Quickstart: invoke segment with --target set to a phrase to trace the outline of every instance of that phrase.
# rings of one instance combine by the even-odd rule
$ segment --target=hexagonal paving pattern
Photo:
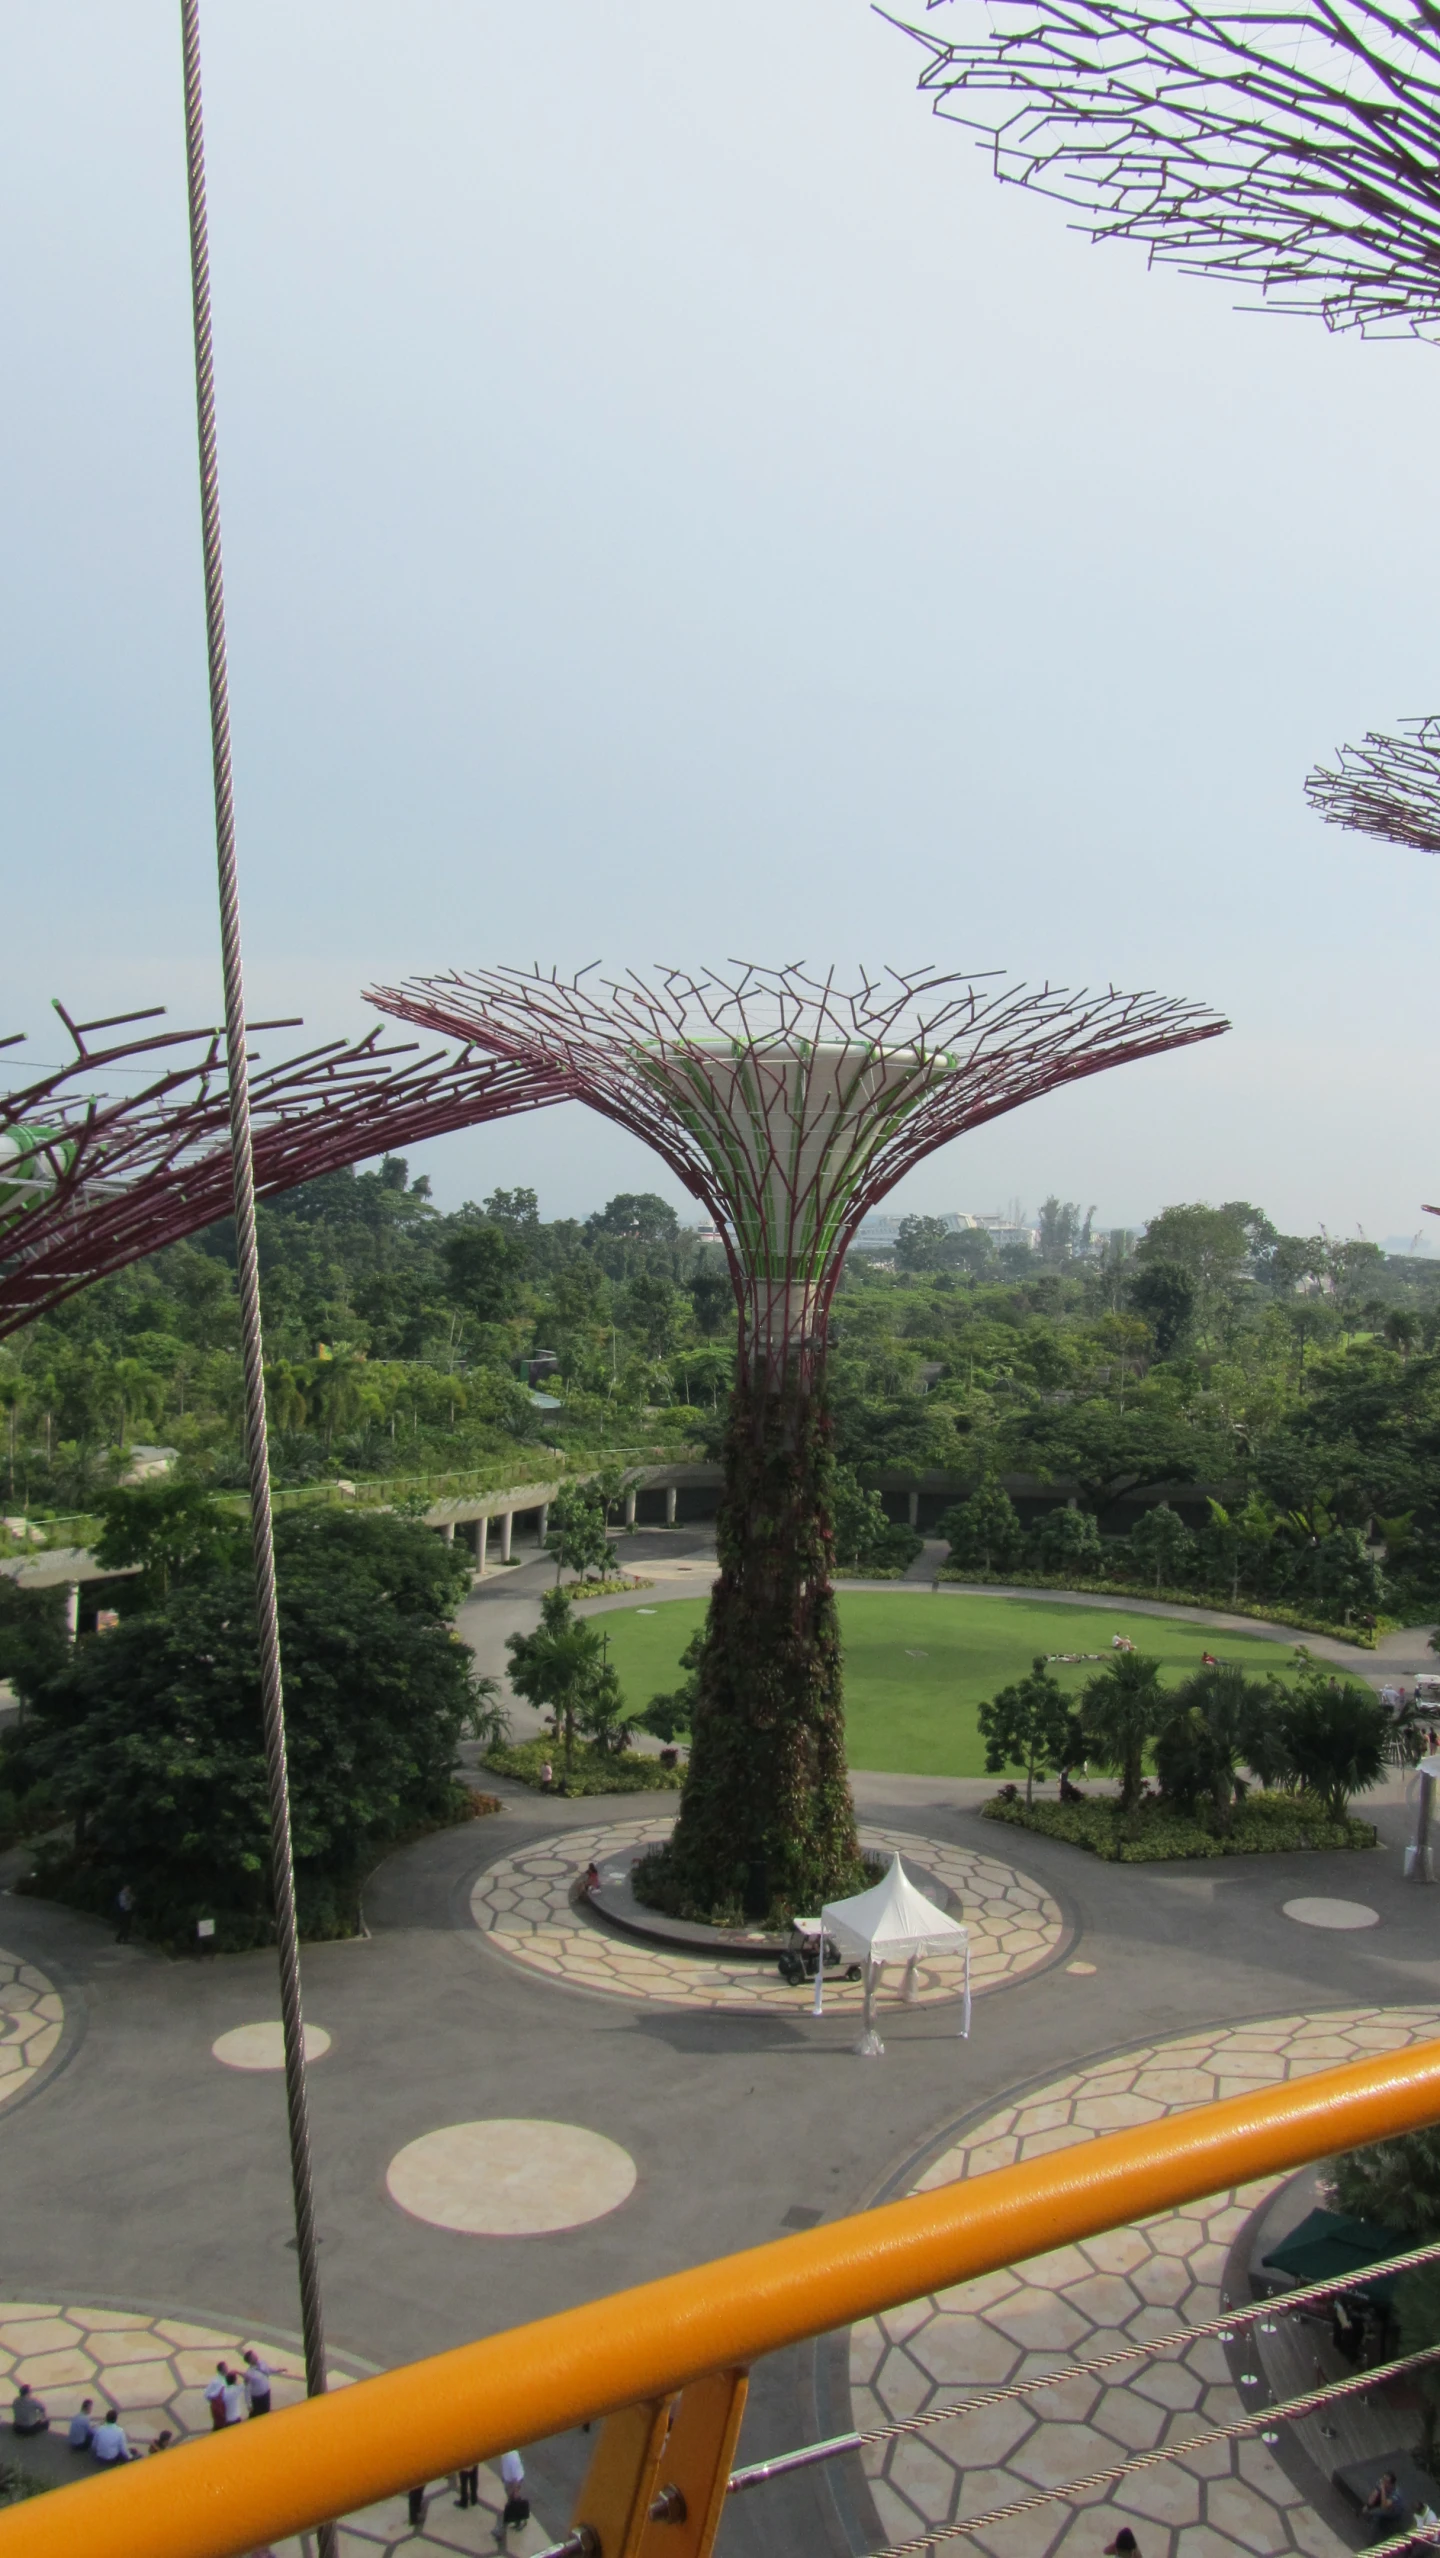
[[[18,1957],[0,1949],[0,2104],[10,2100],[31,2082],[58,2046],[63,2022],[63,2003],[52,1983],[41,1971]]]
[[[62,2432],[85,2397],[117,2408],[133,2445],[167,2428],[178,2436],[211,2431],[203,2388],[221,2358],[237,2366],[244,2347],[253,2345],[273,2368],[272,2397],[277,2410],[304,2397],[303,2358],[296,2349],[278,2346],[248,2332],[115,2308],[0,2301],[0,2399],[6,2411],[19,2381],[28,2380],[45,2402],[54,2432]],[[479,2474],[480,2505],[461,2512],[455,2504],[455,2480],[427,2481],[424,2528],[412,2530],[405,2496],[393,2498],[345,2519],[338,2538],[345,2558],[381,2558],[381,2554],[430,2548],[466,2553],[491,2550],[504,2494],[494,2473],[483,2466]],[[508,2540],[519,2558],[546,2545],[549,2535],[535,2520]],[[275,2558],[313,2558],[313,2543],[295,2538],[275,2544]],[[332,2389],[362,2375],[338,2364],[328,2374]],[[76,2478],[94,2474],[87,2455],[74,2455]]]
[[[653,1818],[551,1834],[492,1865],[479,1877],[471,1897],[472,1917],[497,1952],[570,1985],[626,1998],[715,2009],[801,2013],[809,2008],[813,1990],[783,1983],[772,1964],[719,1959],[608,1932],[572,1904],[572,1888],[591,1860],[600,1863],[637,1841],[665,1838],[671,1823]],[[954,1845],[908,1832],[864,1828],[864,1846],[915,1857],[955,1896],[971,1933],[972,1985],[977,1994],[1021,1977],[1049,1959],[1062,1936],[1061,1910],[1041,1887],[1008,1865]],[[939,1956],[920,1965],[916,1994],[921,2002],[957,1999],[963,1988],[963,1961]],[[826,1979],[825,2008],[860,2010],[862,1987]],[[877,2022],[900,1984],[898,1969],[889,1989],[884,1975],[877,1990]]]
[[[1272,2178],[918,2301],[851,2331],[850,2362],[854,2425],[864,2430],[921,2413],[972,2388],[995,2386],[1216,2316],[1226,2255],[1252,2211],[1283,2182]],[[1090,2472],[1210,2425],[1236,2422],[1244,2411],[1218,2341],[1204,2341],[1163,2362],[1124,2365],[1111,2384],[1081,2381],[865,2452],[866,2468],[886,2539],[898,2540]],[[919,2191],[1094,2138],[1102,2132],[1435,2036],[1440,2009],[1372,2008],[1227,2026],[1144,2047],[1061,2076],[991,2114],[926,2171]],[[1341,2558],[1342,2547],[1257,2438],[1180,2459],[1077,2501],[1043,2507],[966,2544],[998,2558],[1096,2558],[1123,2522],[1129,2523],[1146,2558]]]

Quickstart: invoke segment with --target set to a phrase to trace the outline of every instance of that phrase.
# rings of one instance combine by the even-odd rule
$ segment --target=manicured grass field
[[[955,1595],[854,1593],[842,1590],[837,1594],[844,1645],[849,1760],[855,1768],[931,1775],[984,1775],[984,1752],[976,1721],[976,1708],[999,1688],[1028,1671],[1036,1653],[1110,1653],[1112,1634],[1122,1630],[1144,1652],[1160,1660],[1170,1683],[1199,1667],[1203,1649],[1256,1674],[1285,1671],[1293,1658],[1289,1646],[1252,1635],[1211,1632],[1198,1623],[1140,1616],[1114,1607]],[[678,1683],[678,1657],[704,1613],[705,1601],[688,1599],[605,1616],[610,1654],[632,1711]],[[1066,1689],[1078,1688],[1100,1663],[1053,1664]]]

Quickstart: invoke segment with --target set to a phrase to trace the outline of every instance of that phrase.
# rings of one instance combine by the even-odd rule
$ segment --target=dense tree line
[[[912,1548],[884,1524],[874,1486],[941,1473],[956,1485],[955,1560],[967,1572],[1033,1570],[1271,1602],[1340,1621],[1440,1604],[1440,1265],[1383,1255],[1373,1244],[1283,1234],[1250,1203],[1165,1208],[1143,1235],[1096,1238],[1092,1213],[1057,1196],[1043,1203],[1039,1249],[911,1216],[884,1260],[853,1251],[835,1302],[830,1367],[838,1561],[895,1568]],[[722,1255],[654,1194],[621,1194],[584,1220],[543,1220],[533,1191],[514,1188],[443,1214],[398,1158],[373,1170],[327,1176],[261,1208],[272,1427],[278,1480],[445,1473],[485,1462],[532,1472],[539,1442],[596,1452],[644,1444],[718,1453],[734,1346],[735,1310]],[[180,1448],[190,1478],[222,1487],[243,1482],[231,1235],[224,1225],[88,1291],[0,1348],[0,1462],[14,1511],[93,1507],[128,1442],[158,1439]],[[1022,1532],[998,1491],[1018,1478],[1063,1487],[1076,1506]],[[556,1367],[535,1380],[562,1408],[533,1404],[527,1364],[545,1351]],[[1164,1497],[1192,1487],[1186,1518]]]
[[[584,1221],[541,1222],[534,1192],[515,1188],[443,1215],[401,1159],[386,1159],[376,1171],[335,1173],[260,1206],[260,1238],[275,1473],[282,1485],[338,1476],[441,1473],[512,1454],[523,1471],[527,1444],[569,1437],[586,1446],[681,1443],[720,1401],[730,1368],[731,1291],[717,1252],[682,1227],[672,1207],[653,1194],[622,1194]],[[92,1288],[0,1347],[0,1465],[11,1510],[92,1508],[128,1443],[160,1441],[179,1448],[192,1475],[220,1487],[244,1483],[232,1232],[227,1223]],[[563,1414],[533,1405],[525,1363],[541,1350],[554,1354]]]
[[[996,1251],[983,1233],[923,1232],[938,1221],[906,1220],[890,1268],[853,1256],[837,1304],[833,1372],[838,1450],[859,1474],[942,1472],[970,1487],[951,1519],[957,1561],[970,1571],[1028,1569],[1280,1601],[1342,1621],[1385,1610],[1424,1612],[1440,1599],[1440,1266],[1384,1255],[1371,1244],[1284,1236],[1253,1206],[1167,1208],[1138,1243],[1119,1235],[1098,1252],[1079,1252],[1084,1220],[1055,1218],[1051,1252]],[[1017,1477],[1064,1486],[1077,1505],[1026,1533],[1000,1488]],[[1193,1527],[1160,1503],[1165,1489],[1191,1487]],[[1152,1504],[1152,1516],[1133,1525],[1132,1495]]]

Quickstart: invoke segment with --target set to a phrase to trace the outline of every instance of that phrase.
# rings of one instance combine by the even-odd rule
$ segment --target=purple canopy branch
[[[159,1018],[152,1010],[79,1025],[57,1004],[76,1051],[73,1060],[0,1097],[0,1338],[104,1276],[232,1213],[232,1167],[223,1034],[217,1030],[169,1031],[91,1047],[92,1034]],[[269,1195],[387,1150],[558,1099],[556,1080],[467,1050],[418,1056],[413,1043],[384,1043],[378,1026],[357,1042],[330,1041],[269,1068],[255,1065],[251,1084],[257,1189]],[[113,1084],[143,1059],[142,1080],[129,1092]]]
[[[996,176],[1075,206],[1092,237],[1139,240],[1154,260],[1230,279],[1270,309],[1320,315],[1331,329],[1432,336],[1440,329],[1440,18],[1426,0],[1388,8],[1372,0],[1303,0],[1303,6],[1202,9],[1185,0],[996,0],[958,39],[895,19],[930,55],[919,84],[938,114],[987,135]]]
[[[1376,838],[1434,853],[1440,852],[1440,716],[1401,721],[1402,736],[1368,732],[1360,745],[1341,747],[1337,769],[1317,768],[1306,781],[1306,795],[1311,807],[1327,822]]]

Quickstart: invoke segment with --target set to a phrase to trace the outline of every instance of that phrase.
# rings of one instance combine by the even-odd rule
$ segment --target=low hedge
[[[1321,1633],[1353,1643],[1358,1648],[1374,1648],[1380,1636],[1399,1629],[1399,1620],[1380,1616],[1369,1626],[1360,1626],[1274,1601],[1224,1595],[1162,1584],[1159,1590],[1148,1584],[1068,1573],[1042,1573],[1025,1569],[988,1573],[947,1564],[940,1568],[938,1580],[976,1587],[1055,1589],[1090,1596],[1145,1600],[1153,1604],[1176,1606],[1285,1625],[1298,1631]]]
[[[1136,1808],[1124,1813],[1114,1798],[1088,1798],[1076,1804],[1037,1799],[1028,1808],[1022,1796],[1005,1791],[982,1806],[984,1816],[1092,1851],[1106,1861],[1139,1862],[1287,1852],[1300,1849],[1371,1849],[1378,1843],[1374,1826],[1353,1817],[1334,1823],[1315,1797],[1308,1795],[1253,1794],[1234,1807],[1228,1831],[1220,1835],[1208,1811],[1187,1812],[1158,1796],[1146,1795]]]
[[[556,1771],[552,1792],[574,1796],[679,1790],[683,1780],[681,1768],[663,1768],[656,1758],[627,1752],[620,1755],[602,1754],[592,1743],[576,1741],[572,1763],[567,1769],[562,1745],[546,1735],[529,1741],[492,1748],[481,1761],[486,1770],[540,1790],[540,1770],[548,1759]]]

